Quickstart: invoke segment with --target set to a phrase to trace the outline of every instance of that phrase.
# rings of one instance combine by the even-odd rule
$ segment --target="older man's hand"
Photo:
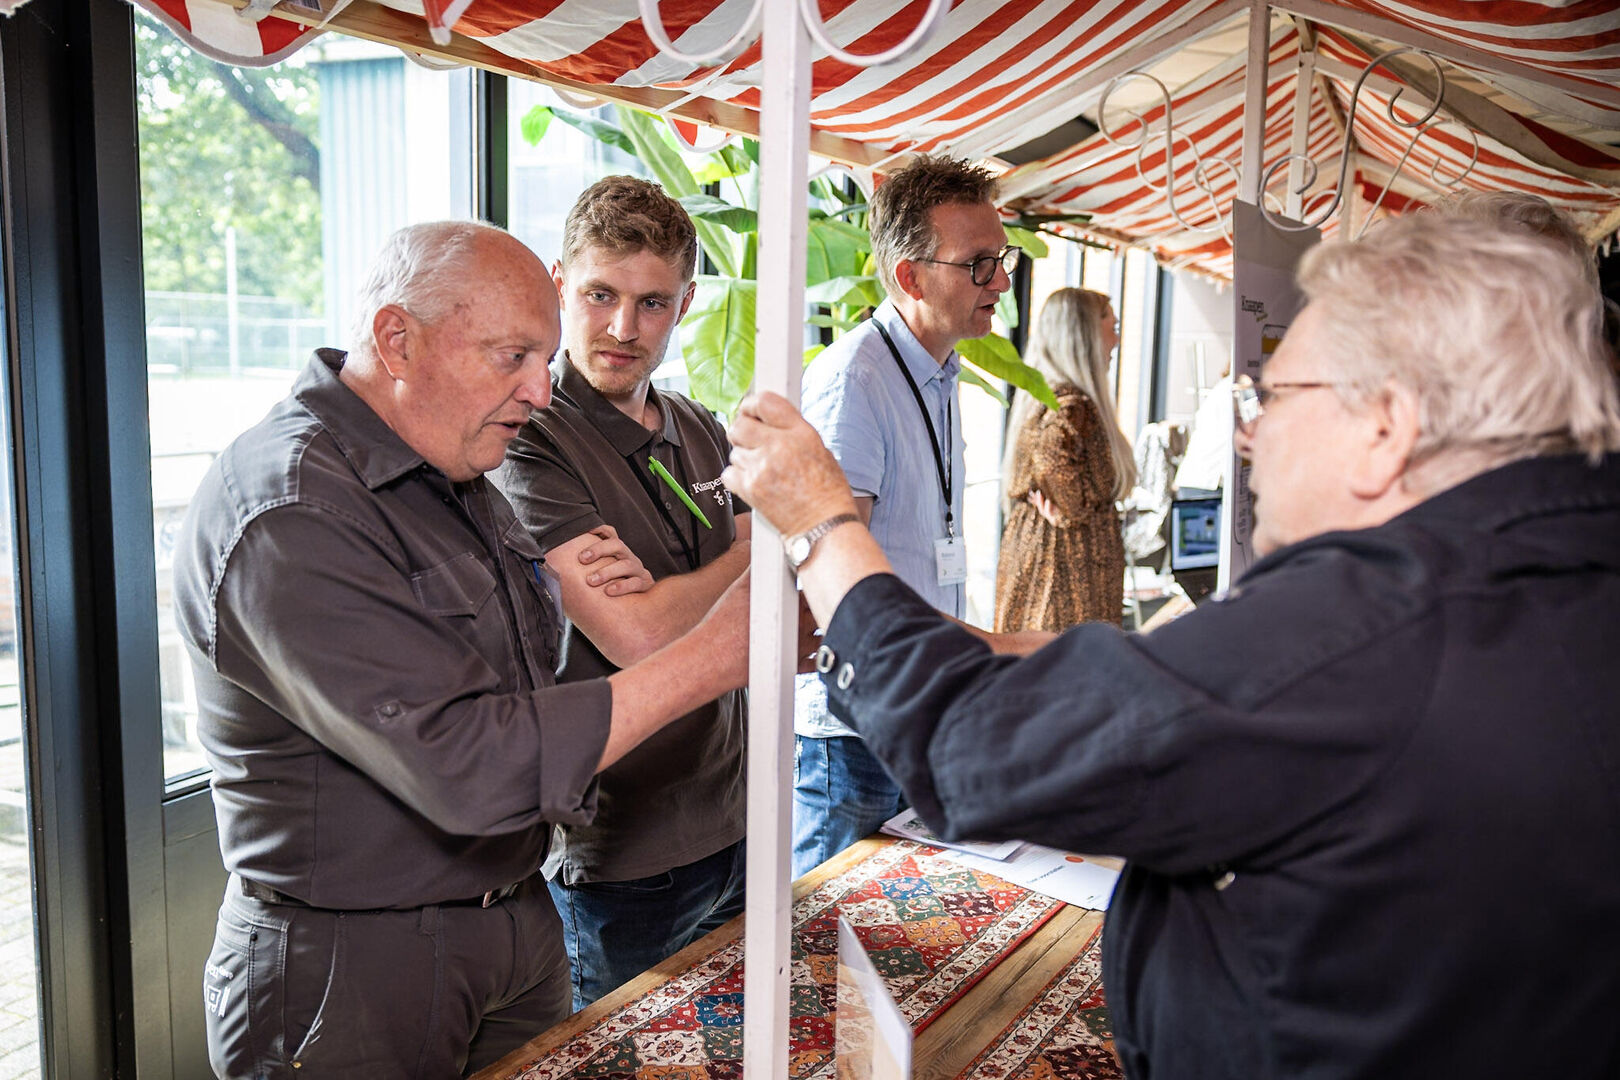
[[[814,429],[784,397],[767,391],[750,395],[742,402],[727,434],[732,445],[731,462],[721,475],[726,487],[744,499],[755,512],[762,514],[783,537],[796,535],[836,515],[855,512],[854,500],[845,475]]]

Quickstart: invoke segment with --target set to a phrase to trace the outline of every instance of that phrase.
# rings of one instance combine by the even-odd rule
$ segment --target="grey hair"
[[[1077,386],[1095,405],[1108,440],[1114,475],[1113,498],[1122,499],[1136,486],[1137,474],[1131,445],[1120,428],[1109,377],[1109,355],[1103,350],[1102,325],[1111,307],[1111,298],[1103,293],[1075,288],[1064,288],[1054,291],[1043,304],[1031,330],[1025,361],[1052,382]],[[1011,476],[1017,454],[1019,436],[1028,422],[1046,408],[1034,396],[1022,393],[1014,404],[1008,424],[1008,440],[1003,459],[1003,477]]]
[[[1573,220],[1544,198],[1528,193],[1505,191],[1467,191],[1438,200],[1429,211],[1502,226],[1545,237],[1561,246],[1575,259],[1594,286],[1598,284],[1597,267],[1593,249]]]
[[[475,257],[480,241],[489,237],[510,235],[503,229],[483,222],[451,220],[413,224],[399,229],[391,235],[374,261],[356,299],[356,310],[350,334],[350,348],[356,355],[373,356],[373,321],[378,310],[390,304],[398,305],[423,322],[435,323],[451,312],[462,299],[469,275],[463,271]]]
[[[1437,489],[1520,458],[1581,450],[1595,463],[1603,453],[1620,449],[1620,399],[1601,345],[1598,293],[1575,259],[1557,242],[1523,230],[1458,215],[1418,213],[1380,223],[1359,242],[1318,244],[1302,260],[1298,282],[1320,317],[1322,356],[1348,407],[1363,408],[1395,384],[1408,388],[1418,400],[1420,429],[1410,465]]]
[[[932,210],[939,205],[993,203],[998,193],[997,179],[986,169],[956,157],[922,154],[886,178],[869,199],[869,225],[873,258],[883,285],[891,296],[900,293],[894,270],[902,259],[921,260],[935,256],[940,240],[932,223]]]

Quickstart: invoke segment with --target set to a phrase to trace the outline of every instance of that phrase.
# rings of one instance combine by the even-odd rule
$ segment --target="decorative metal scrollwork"
[[[1216,196],[1211,174],[1211,167],[1225,167],[1241,187],[1241,169],[1227,158],[1211,155],[1206,161],[1191,136],[1176,133],[1174,127],[1173,101],[1170,92],[1161,80],[1143,71],[1130,71],[1108,82],[1100,97],[1097,108],[1099,133],[1112,145],[1137,149],[1135,168],[1138,177],[1149,190],[1162,194],[1171,217],[1185,230],[1194,233],[1220,232],[1230,241],[1229,213],[1224,212]],[[1152,136],[1152,125],[1147,122],[1143,113],[1134,109],[1125,110],[1139,126],[1136,141],[1123,141],[1116,133],[1118,129],[1109,125],[1107,109],[1108,99],[1119,86],[1132,79],[1141,79],[1152,83],[1159,92],[1163,107],[1163,141],[1165,182],[1161,185],[1150,179],[1144,164]],[[1215,225],[1194,225],[1184,218],[1177,204],[1175,161],[1175,147],[1180,142],[1186,143],[1194,162],[1191,180],[1207,199],[1215,220]]]
[[[401,53],[405,59],[414,65],[430,71],[447,71],[461,69],[469,66],[466,62],[435,57],[417,52],[401,49]]]
[[[801,17],[811,38],[833,59],[858,67],[872,67],[890,63],[903,57],[922,45],[933,33],[950,8],[950,0],[930,0],[930,5],[916,28],[904,39],[889,49],[873,54],[856,54],[843,49],[828,38],[815,0],[799,0]]]
[[[674,116],[664,114],[663,118],[672,136],[680,147],[691,153],[700,154],[709,154],[714,153],[735,142],[737,138],[735,134],[715,129],[715,139],[707,142],[687,138]],[[686,121],[695,127],[702,126],[690,121]]]
[[[606,99],[597,96],[576,92],[557,86],[551,86],[550,90],[559,100],[572,107],[586,112],[600,107],[608,103]]]
[[[903,40],[892,47],[879,53],[863,55],[849,52],[832,41],[827,34],[814,0],[798,0],[801,17],[811,38],[832,58],[858,67],[870,67],[890,63],[911,53],[931,36],[950,9],[950,0],[932,0],[919,25]],[[685,53],[677,48],[664,30],[656,0],[638,0],[638,8],[644,29],[660,52],[676,61],[701,66],[724,63],[736,57],[758,36],[765,0],[755,0],[742,26],[723,46],[709,53]]]
[[[727,62],[743,52],[759,33],[765,0],[754,0],[747,17],[738,31],[719,48],[709,53],[686,53],[679,50],[665,32],[657,5],[657,0],[637,0],[640,18],[649,38],[662,53],[679,62],[702,66]]]
[[[1398,88],[1386,106],[1386,115],[1391,123],[1412,133],[1405,149],[1365,219],[1352,239],[1359,238],[1397,180],[1421,137],[1427,132],[1449,126],[1459,128],[1471,140],[1472,154],[1468,166],[1447,181],[1439,178],[1443,159],[1437,154],[1429,170],[1430,179],[1443,188],[1455,187],[1472,172],[1480,157],[1478,135],[1466,126],[1447,119],[1432,123],[1442,106],[1446,88],[1445,69],[1431,53],[1410,47],[1397,47],[1374,57],[1361,73],[1354,86],[1345,126],[1347,143],[1354,139],[1355,121],[1363,88],[1374,72],[1392,58],[1407,53],[1416,53],[1428,62],[1436,76],[1437,90],[1427,110],[1415,119],[1403,119],[1395,110],[1406,87]],[[1348,177],[1352,157],[1347,146],[1341,156],[1337,180],[1332,188],[1317,192],[1307,202],[1318,204],[1325,198],[1327,202],[1313,211],[1302,207],[1300,222],[1292,222],[1262,204],[1261,210],[1270,224],[1283,231],[1299,231],[1318,227],[1338,211],[1352,178]],[[1320,171],[1310,156],[1291,153],[1274,162],[1262,175],[1261,189],[1266,191],[1277,172],[1297,161],[1303,162],[1302,179],[1294,191],[1303,196],[1315,183]]]

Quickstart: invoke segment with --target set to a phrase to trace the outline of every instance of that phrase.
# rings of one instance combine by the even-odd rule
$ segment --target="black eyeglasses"
[[[1255,382],[1246,374],[1238,377],[1232,385],[1234,423],[1238,430],[1246,435],[1252,434],[1254,427],[1281,390],[1306,390],[1338,387],[1346,384],[1338,382],[1279,382],[1263,384]]]
[[[935,259],[920,259],[916,261],[964,268],[968,270],[973,284],[982,287],[989,284],[993,278],[998,265],[1010,275],[1014,272],[1022,255],[1022,248],[1012,245],[1006,245],[995,255],[985,255],[970,261],[954,262]]]

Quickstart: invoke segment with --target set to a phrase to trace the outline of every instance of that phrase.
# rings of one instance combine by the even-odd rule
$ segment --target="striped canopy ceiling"
[[[878,174],[911,153],[940,150],[1002,162],[1008,207],[1111,242],[1145,245],[1168,264],[1228,277],[1231,251],[1222,223],[1239,185],[1249,4],[1246,0],[954,0],[932,34],[906,57],[881,67],[858,67],[816,50],[811,91],[812,150]],[[1343,195],[1324,232],[1355,231],[1375,212],[1405,210],[1456,186],[1537,192],[1566,209],[1595,240],[1620,227],[1620,3],[1600,0],[1279,0],[1271,6],[1264,160],[1269,167],[1291,150],[1302,69],[1312,85],[1304,143],[1318,173],[1302,208],[1307,218],[1328,209],[1344,165]],[[752,134],[758,130],[762,59],[757,39],[729,62],[702,66],[663,55],[641,24],[636,0],[388,0],[288,0],[273,9],[256,0],[241,14],[220,0],[136,0],[209,55],[243,64],[276,62],[325,29],[391,42],[411,52],[466,62]],[[905,40],[924,18],[930,0],[817,0],[827,37],[853,54],[879,53]],[[661,0],[664,29],[680,51],[698,56],[718,49],[746,23],[755,0]],[[1403,44],[1423,46],[1435,60],[1411,51],[1390,58],[1368,76],[1354,102],[1351,90],[1374,57]],[[1417,138],[1402,123],[1424,114],[1437,93],[1436,62],[1446,78],[1440,109]],[[1267,190],[1280,210],[1289,170],[1281,167]],[[1174,182],[1166,187],[1166,112]]]

